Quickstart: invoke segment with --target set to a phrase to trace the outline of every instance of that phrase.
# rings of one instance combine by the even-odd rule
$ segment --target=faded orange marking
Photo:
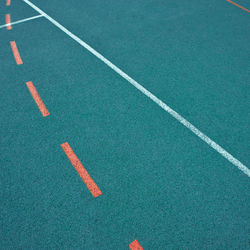
[[[225,0],[228,1],[230,3],[231,3],[240,8],[248,12],[250,12],[250,10],[247,9],[241,6],[236,3],[235,3],[230,0]]]
[[[15,41],[12,41],[10,42],[14,57],[15,57],[16,62],[18,65],[23,64],[22,60],[18,51]]]
[[[32,96],[41,112],[44,117],[49,116],[47,115],[51,115],[50,114],[47,109],[45,105],[39,95],[34,85],[31,81],[27,82],[26,83],[26,84]]]
[[[11,0],[7,0],[6,2],[6,6],[10,6],[11,2]]]
[[[143,250],[142,246],[141,246],[137,240],[134,240],[131,244],[130,242],[129,248],[132,250]]]
[[[10,14],[6,14],[6,24],[10,24],[11,23]],[[11,30],[13,28],[11,27],[13,26],[10,25],[6,26],[7,31],[8,30]]]
[[[101,195],[102,193],[101,191],[93,180],[90,176],[87,171],[82,164],[78,158],[75,154],[70,146],[67,142],[64,143],[60,145],[76,170],[91,193],[95,198]]]

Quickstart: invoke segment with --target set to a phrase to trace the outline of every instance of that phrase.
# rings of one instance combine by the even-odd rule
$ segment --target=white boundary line
[[[187,128],[202,140],[224,157],[226,159],[234,165],[245,174],[250,178],[250,171],[247,167],[219,145],[203,133],[183,117],[154,95],[133,79],[119,68],[90,46],[68,30],[63,26],[43,11],[28,0],[22,0],[35,10],[42,15],[57,27],[86,49],[112,69],[131,84],[150,99],[167,112],[173,117]]]
[[[35,16],[28,18],[17,21],[3,25],[0,26],[0,29],[5,27],[10,26],[21,23],[31,20],[36,19],[44,16],[42,15],[38,15],[36,16]]]

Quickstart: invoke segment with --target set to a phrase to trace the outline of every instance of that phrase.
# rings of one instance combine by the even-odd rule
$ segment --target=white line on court
[[[68,30],[63,26],[55,20],[48,15],[43,11],[28,0],[22,0],[35,10],[42,15],[61,30],[86,49],[112,69],[122,77],[125,79],[141,92],[149,98],[168,113],[182,124],[191,131],[202,140],[215,150],[244,173],[250,178],[250,170],[242,163],[234,157],[219,145],[203,133],[183,117],[158,98],[129,76],[119,68],[90,46]]]
[[[39,15],[35,16],[24,19],[10,23],[3,25],[0,26],[0,29],[5,27],[10,26],[21,23],[35,19],[42,17],[44,16],[42,15]]]

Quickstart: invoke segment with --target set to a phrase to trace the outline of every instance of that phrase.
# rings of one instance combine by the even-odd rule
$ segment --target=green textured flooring
[[[250,178],[215,151],[126,81],[46,19],[43,17],[12,26],[12,30],[0,29],[0,98],[0,248],[4,249],[129,249],[129,244],[136,239],[144,249],[250,249]],[[32,0],[32,2],[103,55],[197,127],[249,168],[250,161],[250,14],[225,0],[108,0]],[[103,193],[97,199],[93,197],[59,145],[67,141]],[[5,14],[10,14],[12,22],[40,14],[21,0],[11,0],[11,6],[7,7],[4,0],[0,0],[0,25],[5,24]],[[33,82],[50,113],[48,117],[42,116],[26,86],[27,81]],[[16,41],[24,65],[17,66],[10,47],[10,41]],[[237,0],[238,4],[250,9],[250,2],[246,0]]]

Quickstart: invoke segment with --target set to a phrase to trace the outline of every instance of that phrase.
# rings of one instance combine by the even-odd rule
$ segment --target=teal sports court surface
[[[0,0],[0,81],[1,85],[0,132],[0,249],[196,249],[250,249],[250,47],[250,2],[246,0],[177,0],[73,0]]]

